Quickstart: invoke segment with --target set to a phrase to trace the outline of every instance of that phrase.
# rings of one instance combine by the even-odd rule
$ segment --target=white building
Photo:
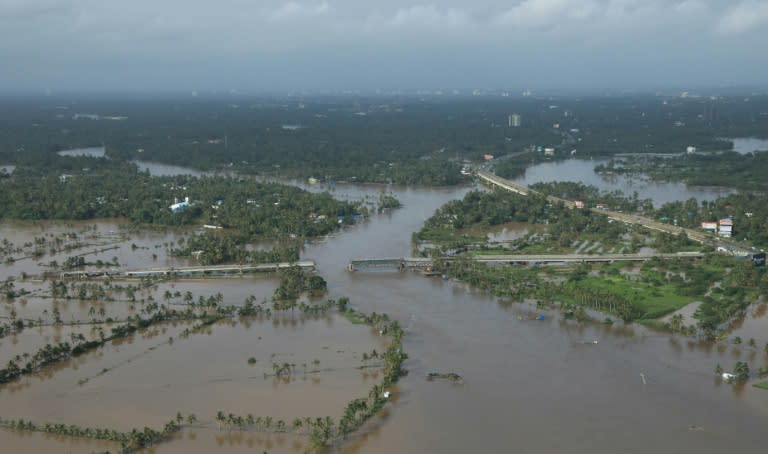
[[[732,237],[733,222],[731,218],[726,218],[719,221],[719,227],[718,232],[719,236],[724,237]]]
[[[169,207],[172,212],[174,213],[178,213],[183,211],[190,205],[189,198],[190,197],[185,197],[184,201],[180,202],[176,202]]]

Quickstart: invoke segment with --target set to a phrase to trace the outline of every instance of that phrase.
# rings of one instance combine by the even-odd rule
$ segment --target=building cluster
[[[718,221],[719,222],[711,221],[705,221],[700,224],[701,228],[711,233],[717,233],[719,236],[728,238],[732,236],[733,230],[733,220],[730,218],[725,218]]]

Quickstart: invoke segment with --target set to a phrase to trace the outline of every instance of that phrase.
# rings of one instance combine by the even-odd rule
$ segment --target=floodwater
[[[531,304],[501,300],[457,282],[399,272],[351,273],[344,270],[351,258],[412,255],[411,235],[440,205],[462,196],[472,188],[389,188],[404,207],[379,215],[343,232],[307,245],[301,258],[315,260],[321,275],[328,281],[330,297],[349,296],[354,307],[366,312],[384,312],[400,321],[407,331],[404,348],[411,358],[404,364],[409,372],[393,391],[394,400],[353,439],[336,450],[343,453],[453,452],[698,452],[763,451],[768,392],[748,386],[739,387],[717,381],[713,372],[718,363],[729,371],[736,361],[749,361],[753,371],[768,362],[762,351],[726,342],[712,343],[651,331],[636,325],[579,324],[565,320],[555,311],[539,311]],[[360,354],[382,341],[365,327],[349,325],[336,317],[301,320],[254,320],[251,325],[223,323],[183,340],[177,337],[182,325],[97,352],[52,370],[45,378],[27,377],[11,390],[0,388],[0,407],[4,416],[129,427],[162,423],[177,412],[195,412],[201,422],[150,452],[175,453],[239,452],[243,451],[304,452],[305,437],[219,431],[213,418],[217,410],[292,418],[313,413],[339,415],[345,402],[368,389],[375,381],[354,369]],[[198,294],[222,293],[233,302],[248,294],[268,295],[273,287],[257,278],[166,283],[153,290],[158,303],[169,286]],[[301,364],[316,357],[330,370],[315,382],[298,372],[295,381],[285,384],[262,378],[271,361]],[[595,162],[569,161],[531,168],[525,178],[567,180],[569,175],[589,183]],[[764,345],[768,324],[764,306],[754,306],[736,332],[746,341],[751,336]],[[639,197],[665,196],[661,199],[715,196],[701,187],[675,193],[666,185],[647,183],[648,187]],[[334,196],[358,200],[380,193],[381,186],[336,185],[330,189]],[[41,435],[26,439],[0,430],[0,440],[38,453],[47,450]],[[462,385],[424,379],[427,372],[456,372],[465,378]],[[130,250],[120,250],[119,261],[130,262]],[[70,301],[66,304],[88,308],[90,303]],[[246,364],[251,355],[259,360],[253,367]],[[609,181],[604,189],[618,189]],[[532,320],[543,312],[544,321]]]
[[[724,140],[729,140],[733,142],[733,150],[741,154],[745,154],[753,152],[762,151],[768,151],[768,139],[748,138],[729,138]]]
[[[242,319],[238,321],[223,321],[187,337],[179,336],[189,323],[163,324],[149,328],[125,340],[115,341],[104,348],[46,369],[43,373],[26,377],[0,387],[0,408],[13,410],[14,417],[47,422],[75,424],[86,427],[107,427],[125,431],[135,427],[160,427],[180,412],[184,415],[194,413],[202,423],[213,423],[218,410],[239,415],[270,416],[290,422],[297,417],[342,416],[345,404],[356,397],[365,397],[374,382],[371,376],[375,369],[360,370],[362,353],[385,349],[384,338],[377,336],[367,325],[354,325],[342,318],[334,316],[308,318],[297,315],[270,319]],[[275,379],[271,363],[296,365],[291,377]],[[247,362],[252,357],[257,361],[252,365]]]
[[[155,176],[165,176],[188,175],[199,177],[207,174],[201,171],[185,167],[140,160],[131,161],[138,166],[139,170],[143,172],[146,171]]]
[[[105,441],[87,439],[83,438],[63,436],[6,429],[0,429],[0,450],[4,453],[59,453],[82,454],[98,452],[119,452],[120,447],[119,443],[112,443]]]
[[[230,453],[278,452],[299,453],[312,452],[307,436],[296,435],[285,433],[273,434],[251,431],[247,432],[220,430],[216,427],[209,427],[190,430],[183,430],[173,438],[171,442],[157,445],[151,453],[164,454],[213,453],[219,452]]]
[[[559,181],[572,181],[594,186],[601,190],[610,192],[618,190],[631,197],[635,191],[640,199],[652,199],[655,206],[658,207],[668,202],[693,198],[710,201],[735,192],[726,188],[690,186],[681,183],[659,182],[653,181],[641,176],[612,175],[604,176],[597,174],[594,169],[597,165],[607,163],[607,160],[590,160],[571,159],[563,161],[541,163],[528,168],[523,176],[512,180],[518,184],[529,185],[542,182]]]
[[[73,336],[83,335],[87,340],[97,339],[98,335],[94,330],[93,326],[87,325],[63,326],[57,325],[55,326],[38,326],[31,328],[24,329],[21,333],[14,334],[0,339],[0,363],[4,366],[12,359],[18,355],[22,355],[26,353],[32,354],[47,344],[57,344],[63,342],[73,343]]]
[[[327,243],[308,246],[305,256],[316,260],[333,293],[348,295],[361,310],[391,313],[409,329],[404,346],[412,359],[405,363],[410,374],[398,384],[399,404],[388,408],[387,417],[370,424],[366,433],[341,449],[344,453],[441,452],[714,452],[741,448],[763,449],[762,432],[768,412],[768,393],[748,386],[738,389],[715,380],[713,370],[719,362],[728,370],[737,360],[730,348],[722,351],[711,345],[649,331],[639,326],[578,325],[562,321],[558,313],[546,312],[547,321],[529,321],[536,308],[523,304],[504,302],[462,284],[406,273],[349,273],[342,270],[350,257],[409,255],[409,233],[418,229],[425,215],[451,199],[460,197],[465,190],[393,190],[405,207],[349,231]],[[466,379],[463,385],[425,381],[426,372],[457,372]],[[753,369],[768,361],[761,354],[752,363]],[[767,331],[768,320],[762,317],[753,321]]]
[[[84,157],[95,157],[97,158],[105,156],[105,147],[91,147],[89,148],[84,148],[64,150],[57,152],[61,156],[66,156],[75,157],[79,156]]]

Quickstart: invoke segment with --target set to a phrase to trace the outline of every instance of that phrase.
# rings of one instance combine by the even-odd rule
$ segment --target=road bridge
[[[480,263],[495,264],[551,264],[560,263],[565,264],[582,263],[628,261],[646,261],[655,258],[669,259],[674,258],[686,258],[690,259],[701,258],[706,255],[698,252],[680,252],[678,253],[639,254],[525,254],[503,255],[484,255],[453,257],[422,258],[418,257],[383,258],[364,258],[352,260],[346,268],[350,271],[395,270],[401,271],[412,270],[421,270],[430,271],[436,263],[447,262],[463,259],[470,259]]]
[[[410,257],[404,257],[390,258],[363,258],[351,260],[347,267],[348,271],[364,271],[387,270],[397,270],[401,271],[410,270],[428,270],[432,268],[434,264],[434,260],[430,258]]]
[[[255,264],[243,264],[182,267],[155,268],[131,270],[84,270],[64,272],[60,274],[60,278],[73,278],[86,279],[102,277],[121,278],[167,277],[185,277],[189,278],[204,277],[212,277],[232,275],[241,275],[262,272],[274,272],[278,270],[295,266],[309,270],[315,270],[315,262],[310,260],[303,261]]]

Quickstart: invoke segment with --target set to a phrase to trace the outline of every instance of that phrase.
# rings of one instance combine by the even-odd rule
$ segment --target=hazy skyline
[[[768,60],[765,55],[768,0],[566,0],[384,1],[323,0],[263,1],[231,0],[195,2],[178,0],[121,2],[106,0],[0,0],[0,91],[114,90],[122,91],[239,89],[244,91],[313,90],[480,87],[595,89],[647,88],[657,86],[682,86],[765,85],[768,80]]]

